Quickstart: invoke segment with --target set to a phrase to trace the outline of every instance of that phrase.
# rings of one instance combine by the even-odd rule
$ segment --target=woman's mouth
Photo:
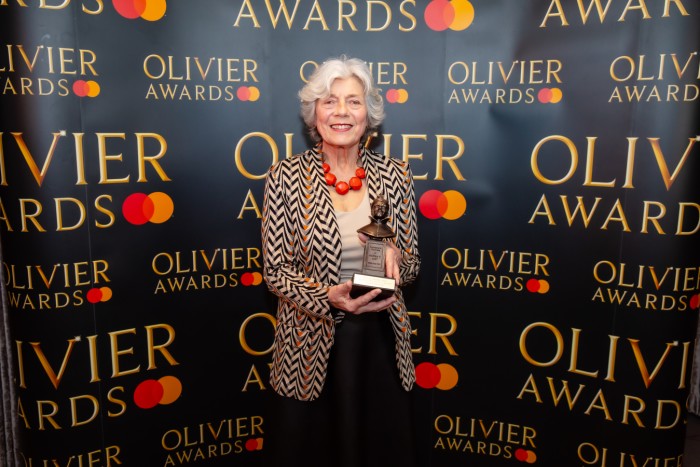
[[[352,127],[352,125],[348,124],[333,124],[329,126],[334,130],[341,131],[346,131],[351,129]]]

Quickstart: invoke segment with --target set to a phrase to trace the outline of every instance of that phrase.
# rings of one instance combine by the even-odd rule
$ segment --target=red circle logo
[[[531,464],[536,462],[537,457],[534,451],[519,448],[514,453],[517,460]]]
[[[127,197],[122,205],[122,213],[125,219],[130,223],[134,225],[142,225],[148,222],[160,224],[165,222],[171,218],[174,210],[174,205],[170,196],[162,192],[155,192],[148,195],[141,193],[135,193]]]
[[[540,103],[547,104],[554,104],[558,103],[562,100],[563,96],[562,91],[558,88],[544,88],[539,91],[537,96]]]
[[[236,93],[236,97],[241,101],[249,101],[253,102],[258,100],[260,96],[260,92],[258,88],[254,86],[242,86],[237,89]]]
[[[425,389],[431,389],[436,388],[442,390],[452,390],[457,384],[459,379],[457,370],[451,365],[446,363],[436,364],[429,362],[423,362],[416,366],[416,384]]]
[[[443,218],[449,220],[456,220],[466,213],[467,206],[467,202],[463,195],[459,192],[454,190],[450,190],[443,193],[438,190],[429,190],[420,197],[419,204],[419,209],[423,216],[429,219],[436,219]]]
[[[159,405],[164,405],[171,404],[179,398],[182,392],[182,385],[179,379],[173,376],[166,376],[157,380],[153,379],[145,380],[138,385],[134,391],[133,399],[136,405],[143,409],[149,409]]]
[[[263,438],[249,438],[245,443],[245,448],[247,451],[251,451],[262,450],[263,446]]]
[[[111,299],[112,295],[112,290],[108,287],[99,287],[101,288],[94,287],[89,290],[86,295],[86,298],[89,303],[94,304],[101,302],[105,302]]]
[[[700,307],[700,294],[696,294],[692,296],[691,297],[689,303],[690,308],[693,309],[699,309]]]
[[[95,97],[100,94],[101,89],[99,84],[92,80],[87,81],[83,80],[76,80],[73,84],[72,88],[75,95],[79,97]]]
[[[537,293],[544,294],[548,292],[550,288],[550,285],[548,281],[543,279],[539,279],[531,278],[526,283],[526,288],[529,292],[533,293]]]
[[[113,5],[118,14],[127,19],[134,19],[141,18],[148,21],[156,21],[160,19],[165,15],[166,7],[166,0],[112,0]]]
[[[385,95],[386,101],[393,104],[395,103],[400,104],[407,102],[408,98],[408,92],[404,89],[396,89],[392,88],[388,89]]]
[[[428,5],[424,13],[424,18],[427,26],[434,31],[443,31],[449,29],[456,31],[461,31],[467,29],[472,23],[474,19],[474,8],[470,1],[466,0],[433,0]]]
[[[243,286],[256,286],[262,284],[262,274],[259,272],[245,272],[240,276],[240,281]]]

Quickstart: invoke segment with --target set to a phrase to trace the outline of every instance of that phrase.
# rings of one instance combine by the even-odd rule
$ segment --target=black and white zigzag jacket
[[[264,278],[271,292],[278,297],[277,320],[270,380],[272,388],[281,395],[302,400],[313,400],[320,395],[326,377],[328,360],[334,340],[335,324],[343,319],[343,312],[332,315],[327,288],[340,282],[341,237],[331,198],[325,182],[320,154],[313,149],[278,162],[271,167],[266,178],[262,223],[262,241],[264,261]],[[417,247],[416,205],[412,175],[407,163],[363,148],[360,157],[366,172],[366,181],[371,202],[382,193],[390,205],[388,224],[396,234],[396,245],[404,253],[400,270],[400,286],[416,279],[421,263]],[[398,299],[388,310],[394,330],[397,367],[403,388],[410,391],[415,381],[415,370],[410,347],[411,326],[409,316],[399,286]]]

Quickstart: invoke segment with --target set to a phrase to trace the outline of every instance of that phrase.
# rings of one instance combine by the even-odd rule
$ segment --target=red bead
[[[364,179],[366,176],[366,174],[364,168],[360,167],[358,167],[355,172],[357,177],[360,179]]]
[[[362,185],[362,181],[357,177],[352,177],[349,181],[349,185],[351,189],[356,190],[357,190],[361,189]]]
[[[336,177],[334,174],[330,173],[325,173],[325,178],[327,185],[332,186],[334,186],[336,182]]]
[[[322,166],[324,173],[328,173],[330,170],[330,165],[324,162],[322,165]]]
[[[346,194],[349,190],[349,185],[345,182],[340,181],[342,182],[337,183],[336,187],[335,188],[337,193],[341,195],[342,195]]]

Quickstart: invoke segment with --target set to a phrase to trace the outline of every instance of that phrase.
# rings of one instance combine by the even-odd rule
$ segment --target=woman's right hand
[[[384,310],[390,307],[397,299],[395,295],[383,300],[373,301],[382,291],[379,289],[374,289],[354,299],[349,295],[352,288],[352,281],[348,280],[347,282],[337,285],[329,287],[328,292],[329,301],[332,306],[343,311],[354,314],[360,314],[368,312],[376,312]]]

